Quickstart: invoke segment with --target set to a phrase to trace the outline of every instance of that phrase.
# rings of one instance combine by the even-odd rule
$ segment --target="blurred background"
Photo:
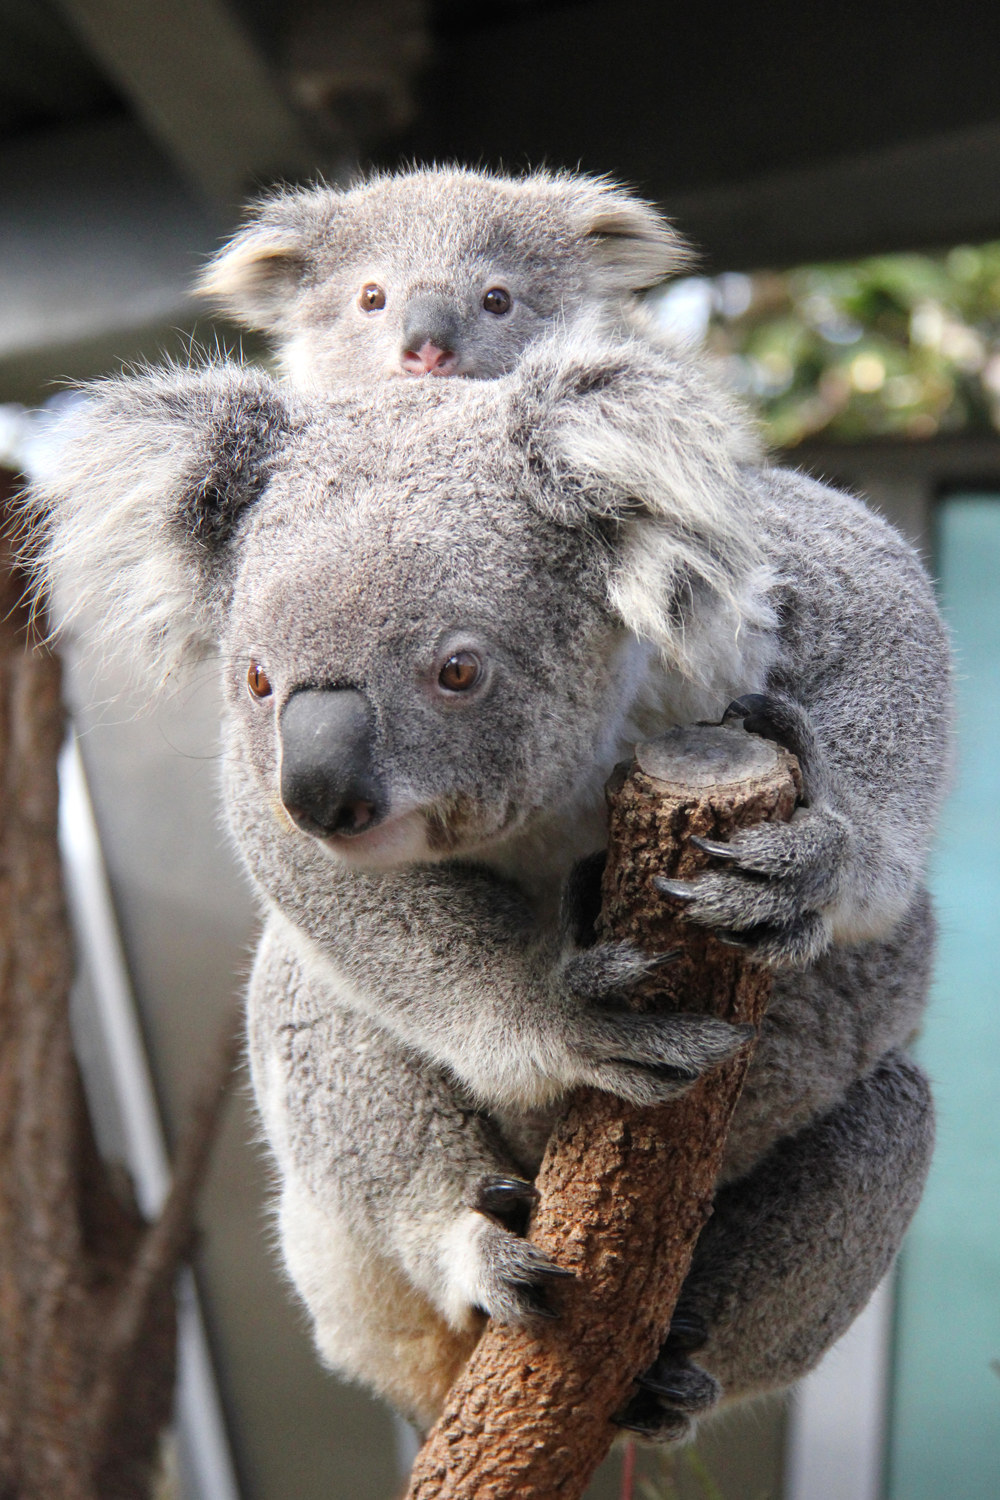
[[[919,1049],[937,1084],[942,1136],[933,1179],[898,1272],[857,1327],[797,1393],[707,1425],[695,1453],[640,1461],[642,1495],[719,1500],[995,1500],[1000,1460],[1000,1009],[995,1002],[1000,948],[1000,7],[816,6],[771,0],[738,11],[627,0],[366,0],[148,0],[0,0],[0,464],[17,473],[30,466],[36,411],[72,381],[199,345],[240,346],[234,330],[212,322],[188,295],[194,273],[235,224],[245,195],[276,180],[344,179],[361,165],[449,159],[516,169],[544,162],[614,175],[661,204],[699,249],[702,271],[655,295],[663,324],[709,346],[790,462],[860,490],[924,549],[955,633],[961,667],[962,759],[934,870],[943,935],[936,1003]],[[79,749],[66,761],[66,832],[82,962],[75,1007],[78,1042],[104,1150],[125,1160],[151,1202],[199,1066],[246,974],[254,913],[223,834],[216,801],[217,707],[211,667],[150,709],[105,673],[71,663],[69,686]],[[245,1083],[229,1113],[204,1200],[196,1282],[185,1281],[185,1347],[178,1423],[162,1481],[165,1500],[373,1500],[396,1492],[412,1439],[382,1408],[321,1372],[269,1245],[268,1176]],[[619,1494],[620,1459],[613,1456],[592,1489],[594,1500]],[[266,359],[267,351],[243,339],[245,357]]]

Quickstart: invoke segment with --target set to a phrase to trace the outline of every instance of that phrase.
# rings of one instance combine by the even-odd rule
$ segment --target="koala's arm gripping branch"
[[[751,1054],[749,1046],[672,1104],[642,1111],[604,1093],[580,1092],[553,1136],[536,1184],[541,1194],[530,1237],[577,1278],[558,1293],[560,1318],[539,1331],[490,1324],[415,1464],[408,1500],[577,1500],[616,1436],[611,1417],[626,1406],[636,1377],[652,1364],[664,1339],[701,1228],[708,1216],[727,1131]],[[649,994],[640,1002],[711,1013],[728,1020],[760,1024],[770,987],[770,975],[703,931],[683,924],[651,884],[653,875],[688,876],[704,866],[707,857],[689,843],[692,834],[718,839],[761,820],[790,818],[801,784],[794,756],[739,729],[680,730],[638,750],[638,762],[610,786],[611,832],[601,925],[606,938],[627,939],[654,953],[681,946],[683,958],[658,976]]]

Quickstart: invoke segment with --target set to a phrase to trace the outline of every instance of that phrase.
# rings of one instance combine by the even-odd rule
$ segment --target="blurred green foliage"
[[[784,273],[721,276],[708,283],[706,342],[723,360],[733,385],[751,397],[762,413],[770,442],[786,448],[816,434],[847,441],[879,435],[921,438],[948,432],[1000,430],[1000,243],[958,247],[941,255],[893,254],[847,263],[803,267]]]

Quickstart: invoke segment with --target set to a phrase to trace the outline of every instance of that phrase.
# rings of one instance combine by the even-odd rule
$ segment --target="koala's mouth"
[[[404,812],[372,819],[362,826],[355,825],[349,830],[337,830],[316,838],[317,844],[334,860],[357,868],[387,869],[428,858],[427,839],[423,819],[418,811],[411,809]]]
[[[506,815],[484,828],[483,807],[469,794],[455,793],[428,806],[410,805],[384,816],[377,816],[361,826],[357,820],[349,828],[311,834],[325,853],[338,862],[360,869],[389,869],[407,864],[442,860],[479,847],[504,834],[516,819],[516,809],[508,807]]]

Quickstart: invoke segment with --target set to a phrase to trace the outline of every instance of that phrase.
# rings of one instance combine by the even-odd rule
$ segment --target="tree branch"
[[[542,1330],[488,1326],[415,1464],[407,1500],[577,1500],[617,1433],[610,1418],[628,1402],[634,1379],[652,1363],[664,1339],[701,1228],[708,1217],[728,1127],[752,1052],[751,1044],[671,1105],[640,1111],[605,1093],[580,1092],[554,1133],[537,1180],[540,1197],[529,1236],[577,1278],[559,1293],[559,1319]],[[651,884],[654,874],[688,876],[704,867],[707,857],[689,844],[691,835],[724,839],[743,826],[791,816],[801,784],[795,759],[773,744],[735,729],[698,726],[640,747],[631,769],[620,768],[609,787],[611,823],[600,936],[633,941],[650,953],[682,948],[681,960],[659,974],[636,1004],[701,1012],[758,1026],[771,988],[769,975],[705,932],[679,920]]]

